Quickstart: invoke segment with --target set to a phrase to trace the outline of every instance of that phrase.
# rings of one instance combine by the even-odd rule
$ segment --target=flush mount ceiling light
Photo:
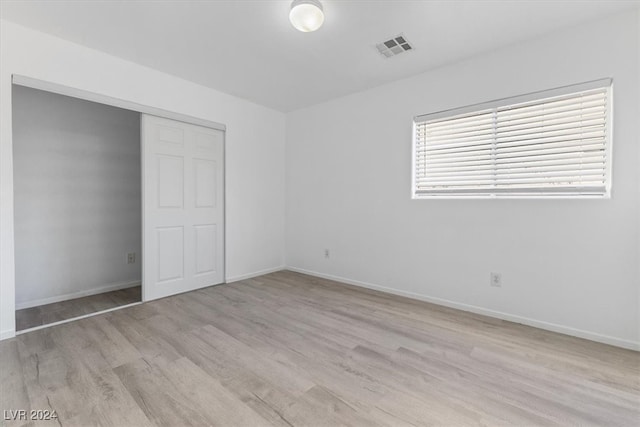
[[[304,32],[311,32],[317,30],[322,26],[324,19],[324,15],[322,5],[319,0],[294,0],[291,5],[289,17],[291,24],[298,30]]]

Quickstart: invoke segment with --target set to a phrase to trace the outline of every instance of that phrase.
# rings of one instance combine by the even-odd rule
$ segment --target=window
[[[412,198],[456,197],[609,197],[611,182],[611,79],[606,79],[587,83],[416,117],[414,122]]]

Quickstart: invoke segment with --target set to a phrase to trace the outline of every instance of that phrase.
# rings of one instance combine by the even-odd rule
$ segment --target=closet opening
[[[12,85],[13,130],[16,331],[22,331],[127,305],[141,301],[142,259],[141,114],[138,112],[18,85]]]

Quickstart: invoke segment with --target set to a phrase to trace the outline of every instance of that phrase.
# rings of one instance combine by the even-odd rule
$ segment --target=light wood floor
[[[108,309],[141,301],[141,286],[135,286],[128,288],[59,302],[20,310],[16,310],[16,330],[20,331],[31,328],[73,318]]]
[[[55,409],[60,418],[56,426],[171,426],[194,425],[248,426],[272,425],[286,426],[533,425],[569,425],[636,426],[640,424],[640,353],[345,285],[290,272],[280,272],[245,281],[213,287],[37,331],[0,343],[2,409]]]

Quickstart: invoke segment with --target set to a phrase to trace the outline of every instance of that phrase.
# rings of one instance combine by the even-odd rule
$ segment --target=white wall
[[[141,281],[141,204],[140,117],[139,113],[15,85],[13,89],[14,207],[16,306],[23,307],[86,295]],[[129,251],[137,254],[135,263],[127,264],[126,255]]]
[[[640,332],[638,312],[640,196],[638,158],[639,113],[638,16],[628,13],[451,65],[411,78],[287,114],[287,202],[286,223],[287,265],[292,268],[404,294],[624,346],[640,348]],[[614,123],[613,198],[606,200],[410,200],[411,157],[411,125],[413,116],[605,77],[614,77]],[[489,287],[489,272],[502,272],[503,288]],[[324,259],[323,248],[330,249],[330,259]],[[402,57],[391,59],[402,66]]]
[[[15,329],[14,311],[15,295],[13,211],[13,184],[11,106],[11,74],[17,74],[221,123],[226,124],[226,275],[228,280],[262,271],[280,268],[284,260],[284,164],[285,118],[284,114],[100,52],[13,24],[3,20],[0,26],[0,338],[12,336]]]

